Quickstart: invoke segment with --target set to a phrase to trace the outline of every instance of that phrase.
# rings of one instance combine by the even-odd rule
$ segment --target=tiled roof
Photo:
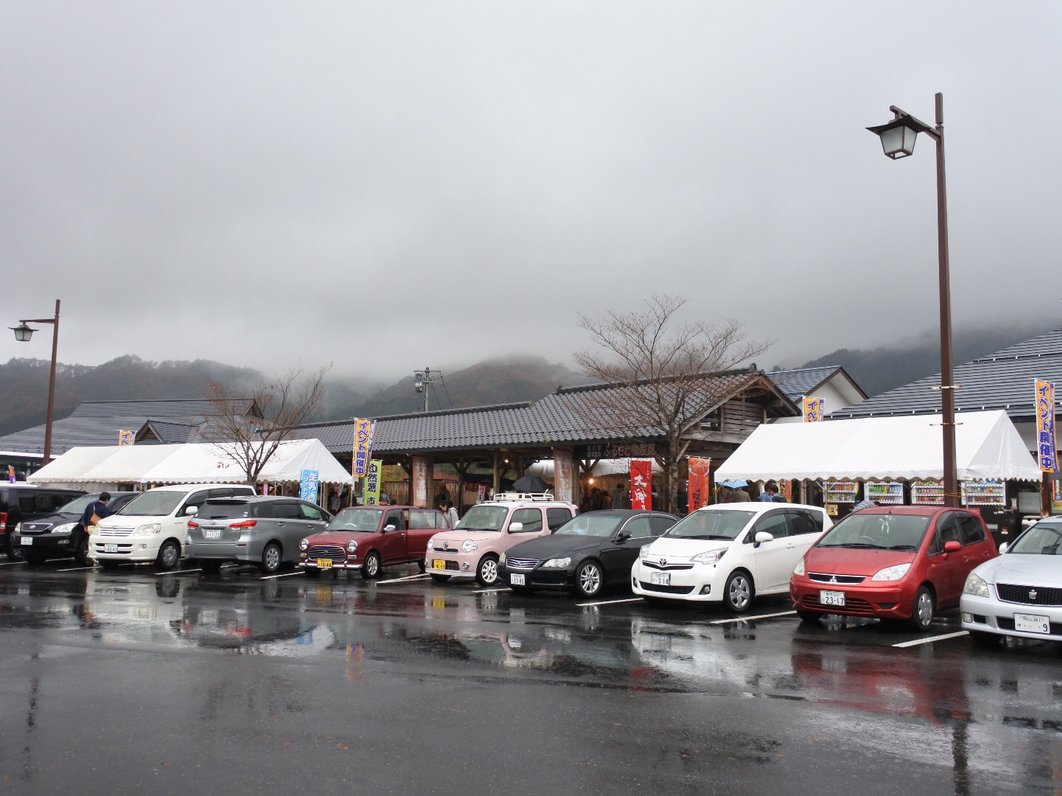
[[[955,392],[956,412],[1002,409],[1015,421],[1026,422],[1034,419],[1034,379],[1046,379],[1062,386],[1062,330],[1055,330],[953,368],[954,383],[958,386]],[[941,378],[938,373],[870,398],[854,406],[831,412],[829,419],[910,414],[932,414],[941,412],[939,387]]]
[[[798,403],[802,397],[809,394],[827,380],[841,368],[837,365],[831,365],[811,368],[787,369],[768,372],[767,376],[779,386],[789,399]]]

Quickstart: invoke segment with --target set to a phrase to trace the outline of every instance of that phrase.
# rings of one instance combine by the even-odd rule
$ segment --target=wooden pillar
[[[432,474],[431,457],[413,455],[412,463],[411,504],[418,507],[429,507],[429,488]]]
[[[496,495],[500,490],[500,479],[501,481],[500,463],[501,455],[499,451],[494,451],[492,454],[492,495]]]
[[[572,449],[553,449],[554,473],[553,495],[557,500],[575,503],[575,482],[577,482],[575,466]]]

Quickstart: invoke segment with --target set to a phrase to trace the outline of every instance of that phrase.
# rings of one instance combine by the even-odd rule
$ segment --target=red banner
[[[630,467],[630,488],[631,508],[635,510],[652,510],[652,477],[651,460],[631,460]]]
[[[709,472],[711,460],[707,458],[689,457],[688,462],[689,475],[688,480],[688,505],[687,510],[691,513],[699,508],[708,505],[710,495],[709,488]]]

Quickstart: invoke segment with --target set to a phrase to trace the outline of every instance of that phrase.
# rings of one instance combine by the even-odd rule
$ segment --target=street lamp
[[[53,333],[45,434],[43,454],[43,463],[47,464],[51,459],[51,444],[54,410],[57,357],[57,347],[60,313],[60,299],[55,301],[55,313],[53,318],[35,319],[22,319],[17,327],[10,327],[14,332],[16,340],[20,342],[28,342],[36,330],[28,325],[30,323],[49,324],[53,325]]]
[[[866,128],[880,137],[885,155],[895,160],[912,155],[917,134],[923,132],[936,142],[937,204],[940,325],[940,346],[941,366],[940,383],[943,431],[943,471],[944,505],[958,507],[960,500],[957,475],[955,445],[955,418],[952,349],[949,262],[945,168],[943,116],[943,95],[938,92],[935,96],[935,127],[931,127],[896,106],[889,106],[895,117],[886,124]]]

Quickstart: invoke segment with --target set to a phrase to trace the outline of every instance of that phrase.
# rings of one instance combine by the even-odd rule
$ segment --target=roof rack
[[[555,499],[552,493],[547,491],[538,493],[524,492],[499,492],[486,502],[507,502],[530,501],[554,501]]]

